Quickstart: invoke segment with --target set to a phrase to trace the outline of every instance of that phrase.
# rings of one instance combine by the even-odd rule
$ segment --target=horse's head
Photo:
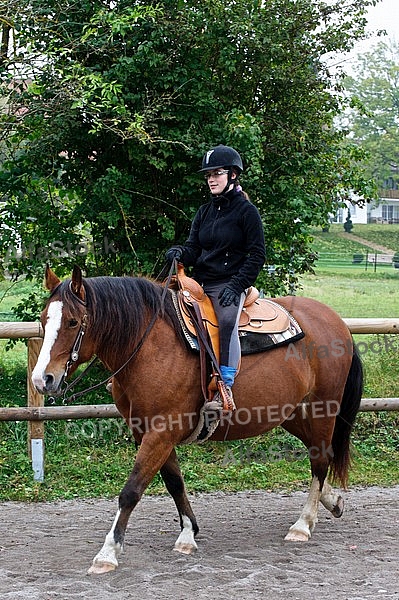
[[[62,282],[47,266],[45,276],[45,285],[51,294],[46,306],[41,315],[41,321],[44,331],[44,341],[35,367],[32,374],[33,384],[40,393],[56,395],[60,393],[61,385],[65,377],[73,372],[79,364],[90,359],[93,353],[84,335],[87,323],[86,300],[86,295],[80,268],[76,266],[73,271],[71,281]]]

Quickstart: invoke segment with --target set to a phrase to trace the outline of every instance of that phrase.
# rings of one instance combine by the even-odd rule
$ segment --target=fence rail
[[[35,481],[44,481],[44,421],[49,420],[67,420],[109,418],[122,418],[115,404],[93,405],[57,406],[44,406],[44,397],[32,386],[31,377],[42,344],[43,330],[40,323],[28,322],[1,322],[0,327],[0,339],[9,339],[28,338],[28,355],[27,378],[28,405],[24,407],[0,407],[0,421],[28,421],[28,447],[32,462]],[[399,319],[393,318],[373,318],[369,319],[355,318],[343,318],[352,334],[399,334]],[[399,411],[399,398],[362,398],[360,410],[364,412],[375,411]]]
[[[379,271],[390,272],[399,274],[398,267],[398,263],[393,261],[394,253],[390,254],[376,251],[371,249],[367,250],[361,250],[357,252],[350,253],[346,252],[318,252],[317,267],[340,269],[359,271]]]
[[[103,405],[87,405],[65,406],[22,407],[9,407],[0,409],[0,421],[46,421],[65,420],[117,418],[122,418],[119,412],[114,404],[105,404]],[[385,411],[395,411],[399,410],[399,398],[363,398],[360,407],[360,412]]]

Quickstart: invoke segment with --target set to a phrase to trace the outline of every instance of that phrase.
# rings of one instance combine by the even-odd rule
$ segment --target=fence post
[[[34,473],[34,481],[44,482],[44,421],[28,421],[28,451],[32,462],[32,466]],[[44,398],[42,394],[38,393],[33,385],[31,377],[33,369],[36,364],[37,360],[44,339],[37,337],[28,338],[28,358],[27,381],[27,402],[30,407],[44,407]]]

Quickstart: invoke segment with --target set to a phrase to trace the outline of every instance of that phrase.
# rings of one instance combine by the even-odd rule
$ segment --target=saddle
[[[239,335],[241,344],[242,354],[249,354],[258,352],[302,338],[303,334],[299,325],[288,311],[274,301],[260,297],[259,291],[254,287],[250,287],[247,292],[239,322]],[[214,353],[218,361],[220,356],[219,339],[219,330],[216,315],[211,300],[205,293],[201,285],[185,274],[183,265],[179,263],[175,280],[179,291],[175,302],[180,314],[183,331],[190,346],[194,349],[198,349],[195,340],[197,336],[197,327],[193,317],[192,308],[193,302],[197,305],[204,326]]]

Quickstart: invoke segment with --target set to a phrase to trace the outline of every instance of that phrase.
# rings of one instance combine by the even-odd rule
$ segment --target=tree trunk
[[[0,57],[0,66],[3,66],[7,60],[11,28],[9,24],[3,22],[1,33]]]

